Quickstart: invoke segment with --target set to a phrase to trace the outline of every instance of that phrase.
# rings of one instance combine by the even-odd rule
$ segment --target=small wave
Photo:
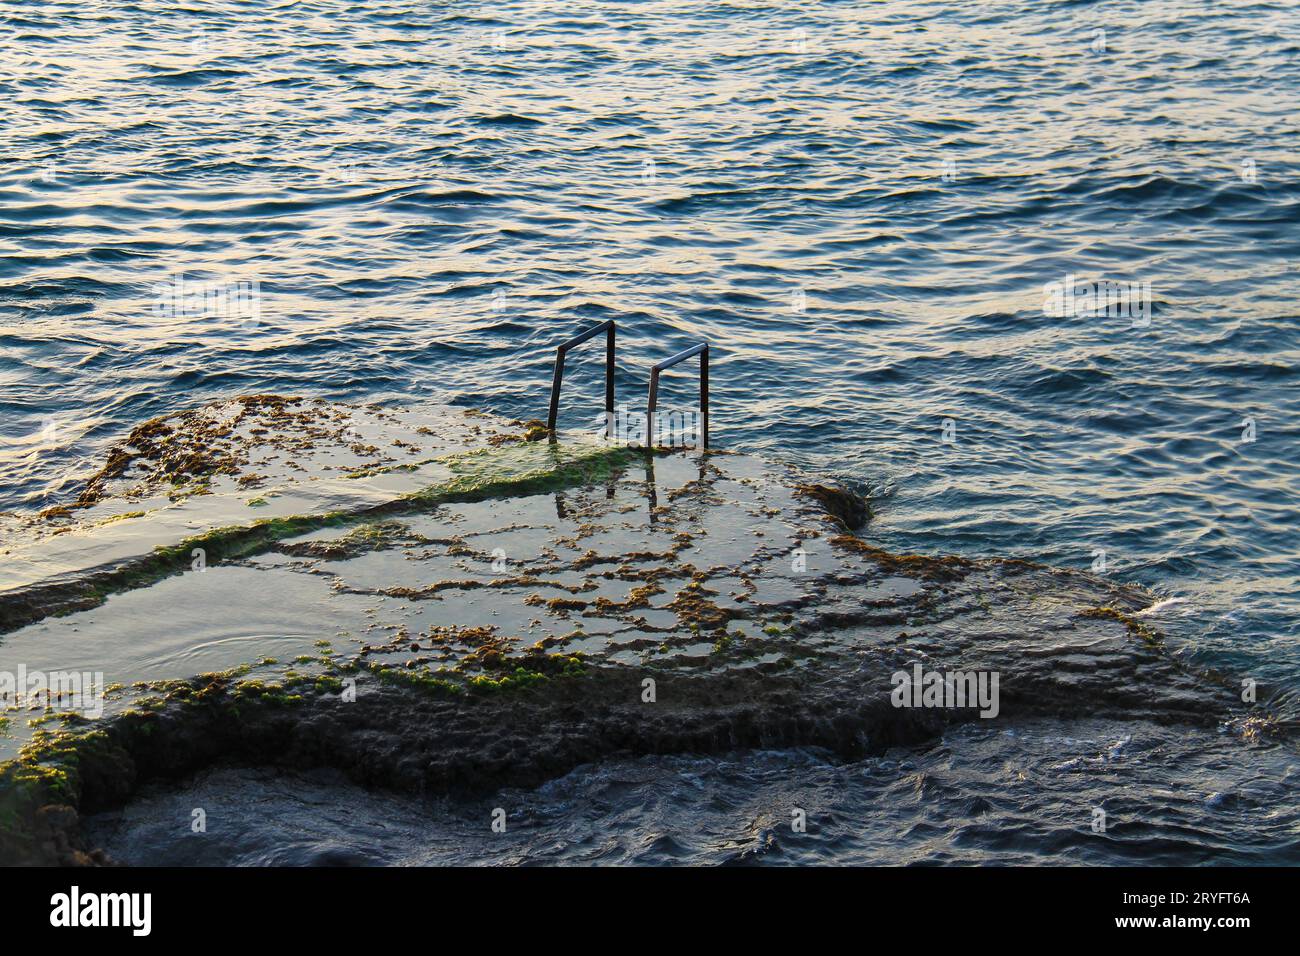
[[[1171,607],[1188,603],[1188,599],[1181,597],[1174,597],[1158,601],[1147,608],[1134,613],[1136,617],[1143,617],[1154,616]]]
[[[245,77],[241,70],[228,69],[206,68],[170,73],[159,73],[147,78],[148,82],[163,86],[185,88],[199,86],[222,79],[237,79]]]
[[[517,114],[500,114],[491,116],[478,117],[471,120],[477,125],[493,127],[524,128],[538,127],[544,125],[543,121]]]

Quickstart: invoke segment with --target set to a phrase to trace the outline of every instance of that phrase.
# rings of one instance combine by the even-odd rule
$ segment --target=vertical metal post
[[[615,372],[615,329],[614,322],[610,319],[608,327],[606,341],[606,388],[605,392],[606,420],[606,439],[612,439],[614,426],[615,388],[614,380]]]
[[[702,448],[707,449],[709,445],[709,349],[706,343],[701,353],[700,382],[700,400],[702,424]]]
[[[557,424],[559,398],[563,376],[564,364],[564,350],[562,346],[557,352],[554,370],[547,427],[549,432],[554,433]]]

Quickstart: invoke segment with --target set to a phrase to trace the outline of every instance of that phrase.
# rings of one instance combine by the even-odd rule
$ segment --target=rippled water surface
[[[200,775],[180,788],[152,788],[135,806],[93,818],[90,830],[112,856],[125,862],[176,865],[708,864],[713,865],[848,863],[859,865],[1029,863],[1185,865],[1295,862],[1300,812],[1293,801],[1297,772],[1286,750],[1260,744],[1232,750],[1230,758],[1150,724],[1033,722],[1014,731],[958,728],[925,752],[892,751],[882,757],[844,764],[816,751],[760,751],[706,758],[682,755],[585,765],[535,790],[505,790],[479,801],[428,800],[362,791],[331,772],[289,776],[259,770],[221,769]],[[202,837],[187,833],[194,806],[213,807]],[[494,833],[487,824],[497,806],[509,808],[505,833]],[[1088,825],[1098,808],[1106,812],[1106,832],[1098,836]],[[802,832],[791,826],[794,808],[806,815]]]
[[[652,362],[703,338],[713,345],[713,438],[718,445],[778,455],[867,485],[881,497],[871,534],[888,548],[1020,556],[1106,572],[1179,598],[1160,618],[1194,656],[1272,681],[1300,676],[1295,534],[1300,185],[1297,173],[1300,10],[1291,4],[1198,2],[554,3],[486,3],[0,3],[0,509],[28,510],[57,502],[98,465],[109,443],[147,417],[240,392],[266,391],[410,403],[449,401],[531,418],[544,414],[555,342],[599,319],[619,322],[619,396],[640,405]],[[1071,276],[1150,283],[1151,319],[1045,315],[1044,285]],[[159,310],[157,290],[181,274],[190,282],[258,281],[258,319]],[[600,409],[599,353],[574,353],[563,424],[583,428]],[[672,372],[664,402],[689,405],[694,372]]]

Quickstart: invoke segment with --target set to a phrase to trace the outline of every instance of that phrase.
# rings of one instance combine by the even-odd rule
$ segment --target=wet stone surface
[[[19,582],[29,622],[0,637],[0,672],[18,667],[99,671],[114,688],[97,720],[72,719],[30,700],[8,711],[4,788],[22,813],[62,801],[84,812],[122,806],[143,782],[182,778],[216,762],[340,770],[357,784],[420,792],[479,792],[539,784],[581,764],[622,754],[709,753],[747,747],[816,746],[849,759],[936,738],[953,724],[1089,718],[1259,733],[1270,721],[1241,703],[1231,678],[1188,670],[1141,615],[1152,596],[1093,576],[1015,561],[896,555],[871,546],[866,502],[784,466],[742,454],[681,452],[651,456],[618,449],[537,442],[503,422],[439,411],[447,435],[425,424],[427,444],[459,451],[400,471],[401,483],[308,495],[286,478],[278,487],[304,509],[294,517],[229,530],[201,511],[205,498],[224,521],[247,470],[270,471],[258,441],[245,455],[225,454],[227,488],[184,500],[192,516],[227,542],[202,569],[132,554],[131,548],[176,527],[169,511],[113,523],[119,537],[109,541],[74,526],[61,535],[91,574],[97,548],[140,572],[56,616],[31,612],[41,580]],[[898,707],[898,675],[957,671],[997,680],[997,700],[933,706],[917,692]],[[0,841],[13,856],[83,860],[88,849],[72,814]],[[407,439],[367,411],[378,429],[373,447]],[[375,455],[372,470],[401,456]]]

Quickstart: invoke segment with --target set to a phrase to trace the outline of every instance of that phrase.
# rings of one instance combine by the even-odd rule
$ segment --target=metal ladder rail
[[[569,350],[588,341],[602,332],[606,332],[606,390],[607,436],[613,423],[615,395],[614,379],[616,328],[614,320],[607,320],[559,344],[557,350],[547,425],[547,429],[554,440],[558,416],[560,394],[563,378],[565,358]],[[703,341],[652,366],[647,407],[646,428],[647,448],[652,436],[654,416],[657,406],[660,373],[695,355],[700,355],[700,385],[701,447],[707,450],[709,431],[709,344]]]
[[[602,331],[606,331],[606,382],[605,399],[607,418],[607,431],[612,425],[614,410],[615,322],[611,320],[607,320],[566,341],[557,347],[557,351],[547,426],[548,431],[553,439],[557,423],[560,391],[563,378],[565,356],[569,350],[593,338]]]
[[[706,341],[690,347],[652,366],[647,408],[646,431],[647,447],[649,447],[657,404],[659,377],[661,372],[697,354],[700,354],[700,392],[701,430],[701,448],[708,449],[709,421],[709,346]]]

